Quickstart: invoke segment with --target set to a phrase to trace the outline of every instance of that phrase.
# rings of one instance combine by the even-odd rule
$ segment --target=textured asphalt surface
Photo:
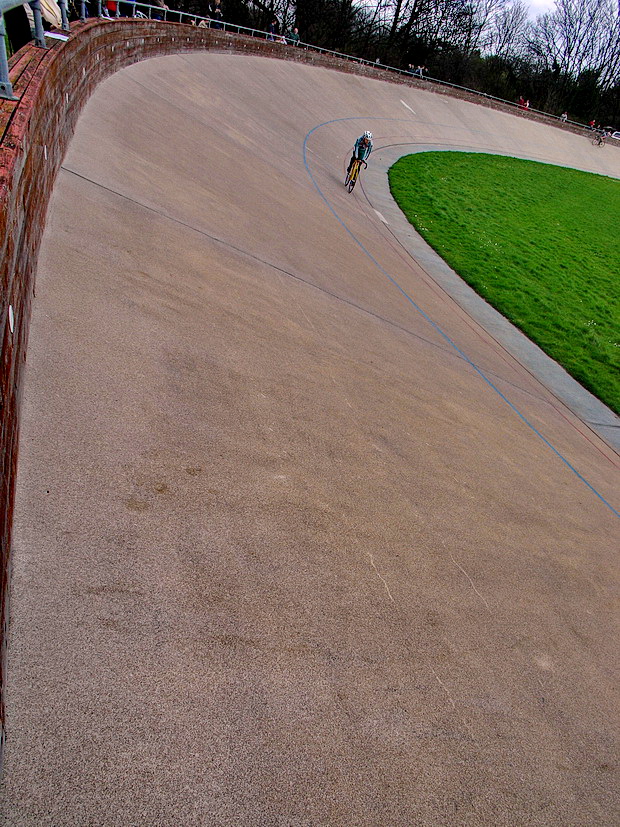
[[[395,232],[376,174],[397,144],[407,149],[435,145],[507,152],[620,177],[620,150],[595,151],[584,137],[430,93],[267,58],[207,54],[153,59],[126,69],[102,84],[87,106],[57,182],[40,259],[27,369],[15,524],[2,819],[4,825],[292,825],[616,825],[620,820],[618,666],[619,455],[491,332],[486,331],[435,279],[424,251],[412,258]],[[359,189],[349,196],[341,183],[353,139],[368,127],[378,149]]]

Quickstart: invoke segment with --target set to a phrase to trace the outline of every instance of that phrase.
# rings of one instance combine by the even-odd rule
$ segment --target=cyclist
[[[596,134],[594,140],[593,138],[593,143],[595,143],[600,146],[600,145],[604,145],[609,134],[606,130],[602,129],[600,127],[596,129]]]
[[[350,173],[353,163],[356,159],[364,161],[368,158],[373,148],[372,139],[372,133],[367,130],[356,140],[351,158],[347,170],[347,175]]]

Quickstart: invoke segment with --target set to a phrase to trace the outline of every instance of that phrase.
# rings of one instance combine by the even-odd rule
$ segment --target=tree
[[[484,51],[489,54],[501,58],[510,58],[522,55],[524,49],[528,10],[522,0],[516,0],[516,2],[505,6],[498,11],[490,21]]]
[[[554,11],[538,17],[536,23],[530,27],[527,51],[532,62],[541,69],[559,70],[560,74],[576,79],[583,71],[592,70],[598,72],[599,88],[609,88],[619,81],[620,69],[620,25],[618,11],[614,0],[556,0]]]

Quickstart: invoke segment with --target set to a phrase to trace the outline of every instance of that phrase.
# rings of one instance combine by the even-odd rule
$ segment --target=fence
[[[24,4],[13,0],[0,0],[0,98],[15,100],[9,76],[9,71],[5,40],[6,32],[3,13]],[[40,0],[33,0],[28,4],[32,10],[34,21],[34,40],[37,46],[42,48],[46,47],[45,37],[40,6]],[[62,19],[62,29],[66,31],[70,30],[68,21],[66,0],[58,0]]]
[[[183,11],[170,9],[129,0],[114,0],[115,10],[113,16],[108,12],[104,0],[96,0],[97,17],[102,19],[135,18],[177,23],[220,30],[224,32],[279,42],[289,47],[299,48],[332,57],[413,79],[424,79],[442,87],[469,94],[489,102],[493,102],[515,109],[521,109],[516,103],[475,90],[415,72],[327,49],[300,41],[295,44],[286,35],[277,36],[265,31],[217,20]],[[9,78],[7,57],[4,42],[4,24],[0,14],[0,98],[14,99]],[[35,45],[45,48],[45,35],[42,24],[39,0],[33,0],[29,4],[33,11],[35,22]],[[528,107],[528,112],[574,126],[584,126],[578,122],[562,121],[561,116]],[[66,0],[58,0],[62,17],[62,30],[69,31]],[[0,0],[0,13],[23,4],[17,0]],[[88,20],[90,2],[80,0],[80,21]],[[121,15],[121,6],[129,13]]]

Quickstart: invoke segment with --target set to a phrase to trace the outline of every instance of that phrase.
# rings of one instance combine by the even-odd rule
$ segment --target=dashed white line
[[[382,214],[377,210],[373,208],[375,210],[374,211],[381,221],[387,225],[389,223],[388,222]]]

